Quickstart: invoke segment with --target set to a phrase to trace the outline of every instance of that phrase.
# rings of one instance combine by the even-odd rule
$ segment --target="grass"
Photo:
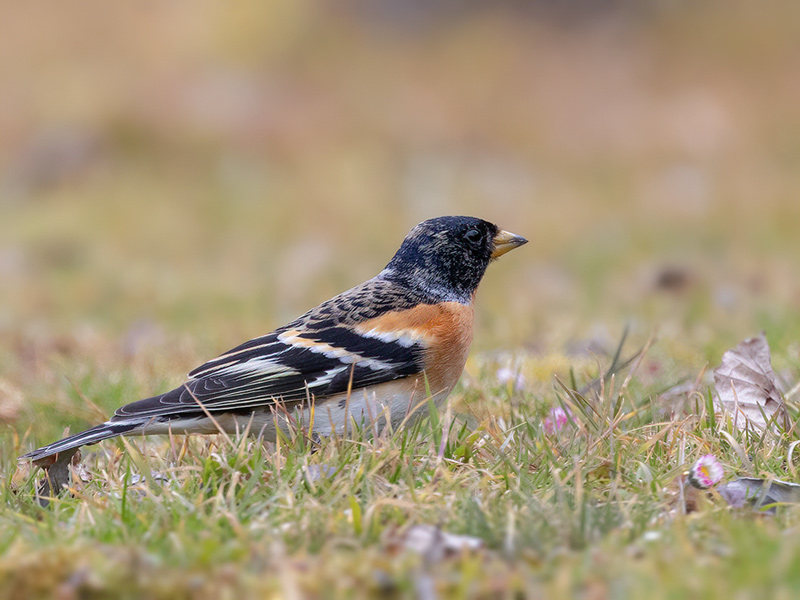
[[[91,480],[77,481],[72,495],[43,510],[32,500],[32,477],[2,487],[5,509],[0,516],[0,592],[6,597],[49,597],[55,592],[84,598],[328,597],[405,596],[419,594],[425,585],[448,597],[588,596],[669,598],[686,594],[790,597],[800,580],[793,566],[800,555],[798,510],[783,506],[773,518],[750,511],[730,511],[719,498],[694,495],[688,515],[681,498],[681,474],[699,454],[714,453],[725,463],[726,472],[792,478],[797,465],[787,462],[788,441],[750,440],[708,412],[704,389],[682,397],[667,416],[655,399],[660,380],[620,372],[598,391],[583,396],[565,384],[514,387],[493,377],[498,365],[486,358],[475,361],[483,373],[461,386],[444,412],[432,410],[408,428],[375,436],[357,429],[348,436],[324,439],[310,447],[301,434],[265,446],[248,437],[199,437],[108,442],[87,450],[84,462]],[[433,524],[445,531],[482,539],[483,548],[433,562],[404,548],[405,533],[414,524]],[[573,419],[558,432],[547,434],[542,424],[551,406],[569,407]],[[3,447],[7,474],[14,455],[30,443],[5,437]],[[725,441],[719,430],[726,430],[739,447]],[[520,371],[528,375],[533,365],[521,362]]]

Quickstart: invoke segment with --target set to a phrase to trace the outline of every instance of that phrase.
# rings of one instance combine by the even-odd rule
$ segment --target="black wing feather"
[[[308,349],[273,340],[251,344],[258,349],[237,354],[229,353],[193,371],[203,375],[191,379],[182,386],[164,394],[129,404],[117,410],[115,417],[128,418],[134,416],[180,416],[199,412],[198,401],[210,412],[254,409],[275,403],[304,401],[310,396],[319,399],[346,391],[350,385],[353,390],[419,373],[423,370],[424,347],[419,344],[408,346],[361,336],[342,327],[304,333],[301,338],[316,342],[321,342],[346,351],[348,361]],[[261,371],[257,367],[264,364],[274,367],[277,362],[286,370],[273,372],[268,369]],[[359,355],[363,360],[351,360],[350,355]]]

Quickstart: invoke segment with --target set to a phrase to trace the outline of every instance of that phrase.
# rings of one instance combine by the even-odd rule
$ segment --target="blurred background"
[[[382,269],[410,227],[428,217],[454,213],[481,216],[530,239],[532,243],[492,266],[478,294],[477,351],[561,357],[543,366],[543,379],[575,357],[611,352],[626,323],[640,343],[655,333],[663,367],[693,377],[737,340],[765,328],[781,364],[798,364],[800,289],[797,267],[800,250],[800,7],[799,3],[554,1],[393,0],[189,2],[4,2],[0,4],[0,400],[4,420],[29,426],[36,406],[87,412],[81,395],[109,407],[176,384],[195,363],[274,327]]]

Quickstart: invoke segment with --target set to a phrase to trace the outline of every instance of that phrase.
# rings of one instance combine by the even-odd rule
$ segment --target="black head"
[[[447,216],[431,219],[420,223],[411,230],[381,276],[404,284],[434,301],[450,300],[466,303],[470,302],[490,261],[510,250],[527,242],[524,238],[500,230],[496,225],[477,218],[461,216]]]

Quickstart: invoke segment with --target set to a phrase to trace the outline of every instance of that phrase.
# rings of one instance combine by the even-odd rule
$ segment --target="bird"
[[[464,216],[444,216],[423,221],[412,228],[391,260],[376,276],[318,305],[294,320],[265,335],[251,339],[192,370],[183,385],[162,394],[130,403],[118,408],[108,421],[20,456],[42,467],[67,464],[80,447],[123,435],[251,432],[273,442],[279,431],[301,426],[319,437],[345,432],[349,422],[400,426],[431,398],[437,406],[451,393],[464,368],[473,336],[473,298],[489,263],[528,241],[485,220]]]

